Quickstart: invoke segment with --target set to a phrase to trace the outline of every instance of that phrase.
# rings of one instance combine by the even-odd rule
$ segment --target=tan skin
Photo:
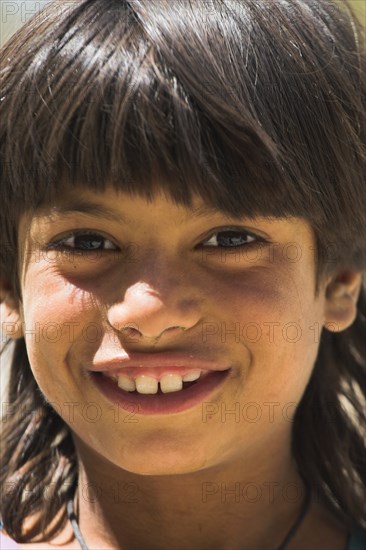
[[[76,501],[81,531],[90,549],[139,549],[180,550],[189,546],[198,550],[276,550],[302,507],[304,488],[290,453],[290,440],[295,404],[300,401],[313,368],[319,344],[315,328],[342,331],[354,322],[362,274],[349,271],[337,272],[322,279],[318,296],[315,292],[314,233],[304,219],[231,219],[218,212],[197,219],[192,214],[204,203],[197,198],[192,211],[176,206],[161,194],[155,196],[153,203],[109,190],[102,194],[69,191],[62,195],[64,201],[82,197],[116,213],[115,219],[84,213],[60,213],[55,208],[22,217],[19,234],[21,284],[23,300],[20,308],[4,291],[2,306],[13,339],[24,336],[33,373],[46,398],[59,406],[58,411],[71,428],[79,459],[79,488],[91,484],[99,489],[93,494],[78,494]],[[230,376],[211,398],[212,403],[232,411],[236,404],[256,403],[262,414],[256,421],[249,421],[254,413],[246,408],[237,422],[232,415],[213,414],[206,422],[202,420],[202,404],[177,414],[153,416],[136,415],[137,422],[125,421],[130,413],[120,409],[118,420],[114,421],[110,404],[85,375],[85,362],[105,359],[117,352],[151,352],[175,350],[232,365]],[[313,500],[308,514],[287,550],[345,550],[347,531]],[[68,248],[76,244],[68,232],[87,228],[104,237],[103,246],[110,247],[94,257],[55,250],[44,253],[48,244],[66,235]],[[223,256],[216,237],[229,226],[247,232],[244,243],[255,242],[249,250]],[[37,344],[27,328],[50,323],[75,323],[73,339],[67,330],[55,341],[42,337]],[[204,340],[202,330],[207,322],[229,329],[239,322],[241,337],[219,333]],[[52,542],[66,549],[79,549],[68,524],[62,534]],[[84,404],[96,402],[103,413],[96,423],[88,422],[81,412]],[[89,322],[100,328],[98,342],[87,342],[82,332]],[[133,340],[120,328],[134,322],[143,336]],[[262,329],[259,339],[241,329],[250,323]],[[123,247],[133,242],[134,261],[129,261]],[[54,544],[20,544],[22,548],[54,548]],[[240,498],[224,492],[239,485]],[[65,402],[79,403],[72,416]],[[179,325],[187,327],[186,332],[167,328]],[[299,338],[289,324],[301,328]],[[218,489],[216,493],[207,495],[207,487]],[[268,244],[259,244],[256,238],[265,238]],[[276,403],[270,415],[268,403]],[[131,218],[127,224],[122,221],[123,216]],[[116,487],[123,488],[116,499]],[[274,327],[271,339],[268,326]]]

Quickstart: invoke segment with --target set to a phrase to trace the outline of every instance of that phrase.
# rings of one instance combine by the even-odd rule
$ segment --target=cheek
[[[24,298],[23,302],[24,306],[23,312],[27,332],[31,334],[31,329],[35,330],[39,334],[43,334],[45,342],[53,339],[56,341],[61,340],[61,333],[66,324],[75,321],[80,320],[82,316],[87,316],[91,308],[91,301],[87,294],[59,278],[55,277],[47,277],[42,279],[40,284],[31,284],[25,286]],[[55,333],[52,337],[52,328]],[[59,338],[56,337],[56,333],[59,333]],[[28,278],[32,281],[31,277]]]
[[[301,275],[301,269],[296,272],[287,269],[253,269],[241,274],[217,280],[210,286],[209,280],[206,285],[206,293],[210,292],[212,306],[215,310],[215,314],[223,320],[222,328],[232,328],[239,332],[242,340],[253,344],[259,341],[262,345],[266,340],[270,343],[276,339],[278,344],[282,340],[290,342],[301,340],[306,328],[320,318],[321,305],[314,301],[313,290],[306,278]],[[285,336],[280,340],[278,336],[279,332]]]
[[[306,271],[299,269],[295,272],[288,269],[274,273],[267,270],[254,270],[242,280],[233,278],[225,290],[222,286],[217,305],[217,313],[221,312],[221,318],[219,322],[207,328],[206,343],[213,345],[218,342],[238,351],[240,355],[238,359],[244,358],[244,375],[239,383],[242,398],[274,401],[280,397],[286,400],[298,400],[311,374],[318,350],[323,318],[322,312],[324,305],[321,299],[315,300],[311,277],[306,277]]]
[[[23,295],[23,329],[29,360],[35,377],[42,388],[42,380],[52,379],[53,383],[65,376],[64,369],[61,365],[65,363],[65,358],[76,341],[84,338],[86,331],[85,327],[92,324],[93,314],[95,309],[89,296],[84,292],[56,276],[42,277],[41,272],[30,269],[25,280]]]

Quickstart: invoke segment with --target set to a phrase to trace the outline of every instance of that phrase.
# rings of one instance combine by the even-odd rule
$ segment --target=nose
[[[109,309],[107,315],[108,323],[117,331],[127,331],[129,335],[157,340],[166,332],[175,336],[197,324],[199,320],[198,302],[192,298],[179,296],[172,292],[168,295],[164,292],[164,299],[157,290],[153,290],[147,283],[139,282],[129,287],[126,292],[123,301],[113,304]]]

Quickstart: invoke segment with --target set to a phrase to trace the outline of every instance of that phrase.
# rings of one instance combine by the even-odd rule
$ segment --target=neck
[[[112,465],[78,440],[77,445],[79,460],[78,511],[80,528],[89,547],[118,548],[131,550],[150,547],[152,542],[161,550],[181,550],[183,541],[190,540],[190,546],[198,549],[243,547],[250,548],[278,548],[303,505],[305,490],[303,482],[290,455],[267,449],[266,455],[274,457],[270,463],[267,458],[260,464],[251,456],[186,474],[172,475],[138,475]]]

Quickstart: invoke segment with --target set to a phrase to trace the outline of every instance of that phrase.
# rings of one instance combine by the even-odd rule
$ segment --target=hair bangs
[[[26,132],[7,143],[12,149],[11,158],[17,160],[6,166],[6,178],[19,198],[19,204],[32,208],[57,196],[62,182],[102,192],[110,184],[117,190],[144,196],[150,201],[156,191],[161,190],[177,203],[189,206],[195,194],[206,202],[231,215],[253,216],[259,214],[272,216],[303,215],[298,209],[300,200],[281,167],[279,149],[257,119],[250,113],[251,101],[249,97],[237,109],[232,97],[235,92],[232,81],[224,82],[220,73],[208,75],[199,83],[193,67],[185,66],[165,56],[158,44],[152,42],[126,3],[107,2],[105,15],[99,8],[99,1],[83,6],[57,25],[55,30],[42,33],[44,37],[28,55],[29,61],[15,88],[5,90],[5,99],[9,94],[11,114],[7,117],[9,134],[21,119]],[[78,13],[83,11],[84,31],[78,34]],[[115,18],[110,17],[110,10],[115,11]]]

